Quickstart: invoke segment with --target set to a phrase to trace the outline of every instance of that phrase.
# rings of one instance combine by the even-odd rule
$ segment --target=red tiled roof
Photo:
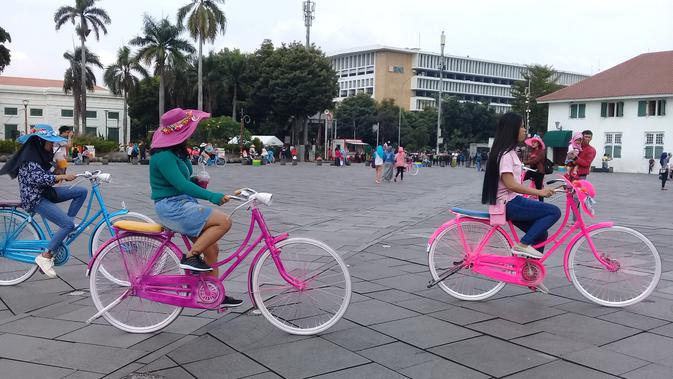
[[[39,87],[48,88],[46,87],[63,88],[63,80],[44,79],[36,78],[13,77],[5,76],[0,76],[0,85],[22,86],[29,87]],[[107,89],[99,86],[95,86],[95,90],[100,90],[107,91]]]
[[[673,50],[642,54],[570,86],[536,99],[539,102],[584,99],[624,97],[631,96],[673,94]]]

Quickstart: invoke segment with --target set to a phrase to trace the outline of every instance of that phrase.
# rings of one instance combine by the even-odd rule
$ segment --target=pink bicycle
[[[98,311],[88,322],[102,316],[113,326],[130,333],[150,333],[164,328],[177,318],[183,307],[221,310],[220,306],[226,292],[222,283],[258,245],[262,244],[252,261],[248,274],[248,290],[253,306],[258,308],[262,315],[275,326],[288,333],[300,335],[310,335],[322,332],[335,324],[345,313],[351,299],[351,282],[349,272],[342,258],[330,247],[319,241],[306,238],[289,238],[287,233],[272,235],[258,206],[271,204],[271,194],[245,189],[236,192],[231,198],[242,202],[231,214],[246,206],[252,211],[249,232],[240,247],[228,257],[213,266],[218,267],[231,262],[227,270],[218,278],[207,273],[195,273],[179,268],[179,262],[183,253],[172,241],[175,232],[163,229],[161,225],[126,221],[114,223],[119,233],[103,245],[90,262],[87,273],[90,277],[91,297]],[[256,224],[261,233],[250,243]],[[190,240],[182,235],[185,245],[190,249]]]
[[[561,226],[549,239],[533,246],[537,248],[554,243],[540,260],[512,256],[511,248],[519,239],[512,222],[508,222],[510,234],[503,227],[489,225],[489,213],[452,208],[456,218],[440,226],[430,237],[427,248],[429,267],[432,278],[427,288],[437,285],[448,294],[462,300],[482,300],[493,296],[508,283],[524,286],[544,292],[548,292],[542,283],[546,274],[544,262],[569,238],[563,261],[566,277],[584,297],[600,305],[612,307],[621,307],[638,303],[652,293],[661,276],[661,261],[655,246],[642,234],[632,229],[615,225],[611,222],[602,222],[590,226],[586,225],[573,198],[577,194],[584,212],[593,217],[593,187],[586,181],[571,182],[563,178],[551,180],[547,184],[564,183],[556,191],[565,193],[566,199],[565,215]],[[578,219],[566,232],[562,233],[568,221],[570,210]]]

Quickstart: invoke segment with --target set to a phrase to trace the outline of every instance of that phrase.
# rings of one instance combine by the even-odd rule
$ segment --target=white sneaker
[[[521,255],[536,259],[539,259],[543,257],[543,254],[531,246],[530,245],[526,246],[524,246],[520,244],[515,244],[512,249],[512,253],[516,254],[517,255]]]
[[[45,275],[51,278],[55,278],[57,275],[54,269],[54,258],[47,258],[41,255],[39,255],[35,258],[35,262]]]

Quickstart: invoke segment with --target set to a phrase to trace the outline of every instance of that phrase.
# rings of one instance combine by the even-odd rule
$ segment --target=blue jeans
[[[541,242],[547,239],[548,235],[547,230],[556,223],[561,216],[561,210],[556,206],[552,204],[531,200],[522,196],[517,196],[506,204],[506,218],[512,221],[514,225],[526,233],[520,240],[521,243],[527,245],[533,245]]]
[[[481,172],[481,161],[477,161],[476,164],[476,168],[478,172]]]
[[[73,220],[82,206],[88,194],[88,189],[81,187],[74,187],[70,188],[62,187],[54,187],[58,199],[56,203],[60,203],[65,201],[72,200],[66,215],[56,204],[44,198],[34,207],[34,211],[46,218],[49,221],[55,224],[60,228],[54,235],[48,245],[48,251],[55,251],[62,243],[65,238],[74,228],[74,224]]]

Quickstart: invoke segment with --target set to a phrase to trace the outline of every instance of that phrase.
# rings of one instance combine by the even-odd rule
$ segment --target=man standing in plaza
[[[72,139],[73,135],[72,128],[68,126],[61,126],[59,129],[59,136],[67,140],[66,141],[54,143],[54,162],[56,163],[54,173],[57,175],[62,175],[66,174],[66,170],[68,165],[67,161],[67,157],[69,152],[72,147]]]
[[[579,179],[585,179],[591,170],[591,165],[596,155],[596,150],[590,145],[593,135],[592,131],[588,130],[582,131],[583,138],[582,145],[582,149],[577,157],[575,162],[578,168],[577,172]]]

